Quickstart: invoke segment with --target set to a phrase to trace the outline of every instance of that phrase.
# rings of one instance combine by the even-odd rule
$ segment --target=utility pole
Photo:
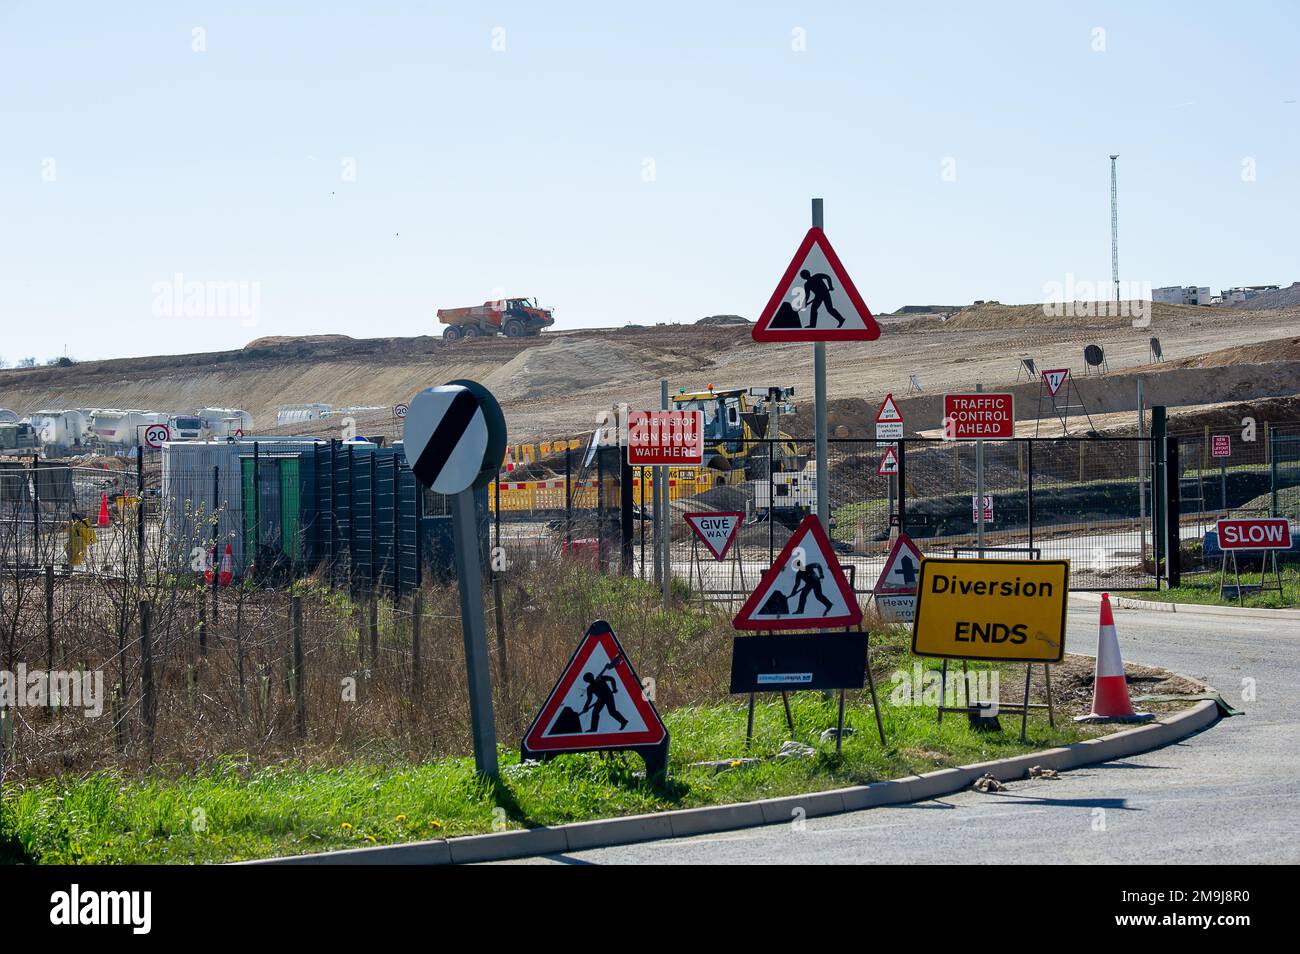
[[[1118,264],[1117,235],[1117,187],[1116,162],[1118,154],[1109,155],[1111,162],[1111,177],[1110,190],[1111,212],[1111,237],[1112,277],[1115,293],[1115,301],[1118,307],[1120,300],[1120,290]]]

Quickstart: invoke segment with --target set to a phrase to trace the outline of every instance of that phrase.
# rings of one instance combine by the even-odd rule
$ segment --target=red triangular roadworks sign
[[[761,342],[792,342],[874,340],[880,337],[880,329],[822,230],[815,226],[808,231],[766,306],[751,330],[753,340]],[[816,327],[805,326],[803,312],[809,312],[808,324],[812,323],[812,301],[802,301],[805,280],[799,274],[806,268],[812,275],[827,274],[835,284],[829,293],[830,305],[818,308]],[[845,320],[841,326],[829,310],[833,306]],[[794,309],[796,292],[800,295],[804,309]]]
[[[1045,370],[1042,373],[1042,378],[1048,389],[1051,396],[1056,396],[1062,385],[1068,377],[1069,373],[1069,368]]]
[[[686,522],[713,556],[715,560],[721,560],[725,557],[737,535],[745,516],[743,512],[692,512],[683,515]]]
[[[802,521],[733,620],[733,627],[742,630],[772,630],[833,628],[857,625],[862,620],[862,612],[818,517],[812,513]],[[793,565],[796,548],[803,549],[803,570]],[[823,570],[820,577],[812,570],[815,564]],[[796,598],[804,603],[801,611]],[[822,582],[830,584],[823,589]]]
[[[526,755],[535,755],[655,746],[666,741],[668,733],[654,706],[645,696],[641,683],[608,621],[598,620],[592,623],[524,737],[522,747]],[[612,713],[609,706],[600,704],[601,691],[588,692],[588,683],[581,678],[589,673],[594,686],[604,677],[613,677],[615,691],[603,695],[613,700]]]
[[[920,563],[924,556],[907,534],[899,533],[890,550],[873,592],[877,594],[916,594]]]

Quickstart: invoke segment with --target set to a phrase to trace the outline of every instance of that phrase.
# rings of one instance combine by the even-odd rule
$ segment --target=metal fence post
[[[1276,441],[1277,432],[1269,427],[1267,446],[1269,456],[1270,478],[1270,516],[1278,517],[1279,501],[1278,466]]]
[[[1170,588],[1177,588],[1180,584],[1180,496],[1178,439],[1169,435],[1166,439],[1165,457],[1166,465],[1166,525],[1168,536],[1166,564],[1167,581]]]
[[[212,574],[212,600],[213,612],[212,616],[214,623],[219,619],[219,611],[218,592],[220,576],[220,563],[221,557],[218,552],[219,540],[220,506],[219,500],[220,490],[220,465],[214,465],[213,472],[213,487],[212,530],[211,534],[212,552],[211,566]]]
[[[54,655],[54,569],[52,564],[45,564],[44,572],[46,640],[47,644],[46,663],[47,681],[54,669],[55,664]],[[52,711],[53,704],[47,692],[47,702],[46,707],[47,713]]]
[[[620,568],[622,575],[630,575],[632,571],[633,557],[633,493],[632,466],[628,463],[626,450],[621,446],[621,435],[620,437],[620,544],[621,564]]]
[[[906,493],[906,439],[901,439],[896,443],[897,451],[897,490],[898,528],[899,534],[905,533]]]
[[[138,447],[137,452],[136,499],[137,538],[137,584],[143,586],[145,555],[145,511],[144,490],[143,447]]]
[[[1028,545],[1031,557],[1034,544],[1034,491],[1033,476],[1034,472],[1033,451],[1033,441],[1026,439],[1024,442],[1026,459],[1027,516],[1028,528]]]
[[[1153,559],[1158,589],[1161,576],[1167,574],[1167,536],[1165,530],[1166,507],[1168,483],[1164,450],[1166,446],[1166,406],[1154,405],[1151,409],[1151,441],[1150,446],[1152,467],[1151,472],[1153,497],[1151,510],[1154,525],[1153,542]]]

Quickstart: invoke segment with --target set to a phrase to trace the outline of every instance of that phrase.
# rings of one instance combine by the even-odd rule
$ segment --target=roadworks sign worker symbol
[[[725,557],[736,537],[744,518],[744,512],[696,512],[684,514],[684,519],[716,560],[721,560]]]
[[[921,562],[911,650],[917,655],[951,658],[1056,663],[1064,657],[1069,561],[927,559]]]
[[[609,624],[601,619],[591,625],[524,738],[522,748],[526,758],[567,752],[652,747],[666,743],[668,733]]]
[[[875,340],[880,336],[880,329],[822,230],[814,226],[809,230],[766,306],[751,331],[754,341],[808,341]]]
[[[800,524],[734,619],[733,626],[741,630],[765,630],[831,628],[853,626],[862,620],[862,611],[817,516],[809,515]]]

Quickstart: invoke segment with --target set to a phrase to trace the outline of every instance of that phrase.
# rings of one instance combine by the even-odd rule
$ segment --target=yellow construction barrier
[[[566,507],[566,482],[562,477],[543,480],[521,481],[500,481],[497,486],[490,486],[488,494],[489,509],[495,513],[499,494],[501,512],[560,511]],[[674,501],[695,496],[725,483],[723,475],[701,468],[669,468],[669,499]],[[574,509],[594,509],[600,504],[596,479],[571,480],[572,505]],[[616,505],[618,498],[618,481],[606,478],[603,498],[606,506]],[[642,481],[639,471],[635,471],[632,483],[633,501],[639,506],[642,496]],[[652,496],[654,484],[652,471],[646,470],[644,497],[648,504]]]

